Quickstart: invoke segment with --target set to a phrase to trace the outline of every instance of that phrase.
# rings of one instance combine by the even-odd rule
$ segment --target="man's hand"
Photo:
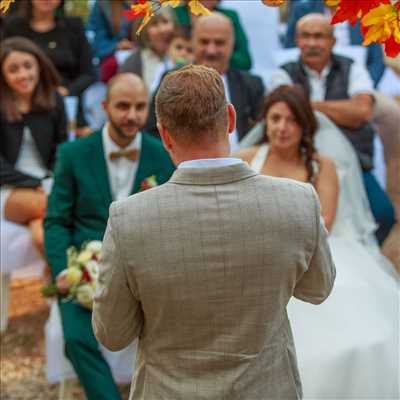
[[[68,96],[69,94],[69,90],[67,88],[63,86],[59,86],[57,89],[58,93],[62,96],[65,97],[63,96]]]
[[[56,281],[56,285],[60,294],[64,295],[68,294],[70,287],[70,286],[67,281],[66,278],[65,274],[61,274],[57,276]]]

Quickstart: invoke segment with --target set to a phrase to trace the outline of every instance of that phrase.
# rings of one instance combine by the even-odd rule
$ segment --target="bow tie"
[[[132,149],[130,150],[125,150],[117,151],[109,153],[109,156],[110,160],[114,160],[119,158],[124,157],[132,161],[136,161],[138,158],[138,153],[139,153],[137,149]]]

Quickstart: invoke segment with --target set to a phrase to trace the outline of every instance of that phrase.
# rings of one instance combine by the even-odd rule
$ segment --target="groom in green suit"
[[[59,291],[66,292],[68,288],[65,278],[56,277],[67,265],[66,251],[71,245],[80,248],[83,242],[90,240],[102,240],[107,224],[109,207],[112,201],[121,199],[149,187],[149,182],[159,184],[166,182],[174,170],[172,162],[159,140],[141,131],[147,119],[148,111],[148,93],[141,79],[135,75],[128,73],[116,75],[109,81],[107,94],[103,106],[109,120],[102,130],[94,133],[87,137],[60,146],[54,176],[54,185],[48,201],[48,209],[45,221],[45,249],[50,266]],[[72,302],[59,302],[65,342],[65,352],[76,372],[89,400],[112,400],[121,398],[108,365],[101,353],[93,332],[91,322],[91,312]]]

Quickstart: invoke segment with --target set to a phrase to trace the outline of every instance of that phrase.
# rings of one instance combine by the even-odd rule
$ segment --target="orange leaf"
[[[211,13],[206,7],[201,4],[199,0],[190,0],[188,4],[190,9],[191,13],[195,15],[202,15],[206,16],[211,14]]]
[[[6,14],[11,4],[12,3],[16,1],[14,0],[1,0],[0,3],[0,11],[4,14]]]

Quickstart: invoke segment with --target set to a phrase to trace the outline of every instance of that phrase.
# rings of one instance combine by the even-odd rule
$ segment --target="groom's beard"
[[[127,120],[129,121],[125,124],[121,124],[119,125],[109,117],[109,122],[112,127],[118,136],[122,139],[133,139],[141,128],[142,128],[137,122],[133,120]],[[130,130],[129,131],[129,133],[125,133],[124,129]]]

